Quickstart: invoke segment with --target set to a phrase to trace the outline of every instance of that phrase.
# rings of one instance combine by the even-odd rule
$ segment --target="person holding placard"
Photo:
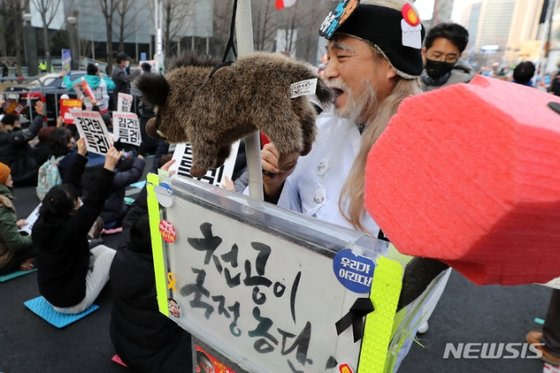
[[[111,193],[108,197],[100,214],[107,229],[115,228],[119,226],[127,211],[127,206],[124,202],[126,187],[140,179],[143,173],[145,166],[145,159],[140,155],[134,157],[132,152],[125,152],[115,167],[115,175],[113,179]]]
[[[265,200],[328,222],[362,231],[374,237],[384,238],[377,224],[364,208],[365,167],[369,151],[382,133],[404,99],[421,92],[418,78],[423,70],[421,48],[425,31],[415,10],[410,4],[399,0],[372,0],[359,2],[347,0],[339,3],[336,9],[327,16],[320,28],[320,34],[328,40],[327,49],[328,62],[323,74],[327,85],[335,91],[334,111],[323,112],[317,119],[318,135],[309,154],[299,159],[297,165],[289,171],[280,171],[278,164],[279,153],[273,143],[265,145],[261,153]],[[407,265],[398,310],[417,298],[438,274],[449,266],[437,261],[414,257]],[[429,314],[427,307],[423,314]]]
[[[366,160],[369,149],[378,138],[404,98],[421,92],[418,79],[423,69],[421,50],[424,29],[412,7],[409,19],[403,19],[403,9],[409,5],[402,1],[364,1],[358,4],[352,1],[343,2],[326,18],[321,27],[320,34],[328,39],[327,52],[328,62],[323,74],[327,85],[335,91],[335,113],[326,110],[317,119],[318,135],[309,154],[300,158],[296,167],[288,172],[281,172],[278,166],[278,152],[273,143],[266,144],[261,152],[265,200],[278,201],[278,205],[333,223],[366,232],[377,238],[380,228],[364,208],[363,198]],[[405,34],[402,28],[402,22],[406,22],[413,31]]]
[[[101,114],[107,114],[109,110],[109,99],[108,90],[114,89],[115,85],[110,79],[107,80],[100,76],[98,68],[95,64],[90,63],[87,67],[87,74],[80,78],[73,81],[71,81],[68,75],[64,75],[64,83],[67,89],[71,91],[75,87],[81,87],[83,93],[86,98],[85,102],[87,110],[92,110],[96,106],[98,107]],[[87,92],[91,89],[91,92]]]
[[[37,113],[29,127],[25,128],[21,128],[18,116],[13,114],[5,114],[0,123],[0,161],[6,164],[11,168],[14,185],[18,186],[23,185],[34,185],[37,180],[38,165],[33,156],[32,149],[28,142],[35,137],[43,126],[45,115],[45,110],[44,103],[38,100],[35,104],[35,109]]]
[[[13,185],[10,168],[3,163],[0,163],[0,275],[4,275],[17,270],[30,270],[34,267],[32,259],[34,257],[33,244],[30,236],[21,234],[18,230],[26,224],[25,220],[16,220],[16,211],[13,202],[14,197],[11,192]]]
[[[79,198],[77,190],[87,162],[85,138],[78,140],[78,155],[66,175],[65,183],[54,187],[46,194],[39,212],[39,216],[33,227],[32,234],[33,241],[36,245],[39,266],[38,279],[39,291],[58,313],[74,314],[86,310],[94,301],[108,280],[110,266],[116,251],[102,244],[89,250],[88,232],[100,213],[106,198],[111,190],[115,167],[122,154],[111,146],[105,157],[104,167],[100,169],[97,177],[92,180],[91,191],[83,201]]]

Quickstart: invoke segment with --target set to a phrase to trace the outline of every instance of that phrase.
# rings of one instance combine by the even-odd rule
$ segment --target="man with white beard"
[[[365,167],[368,151],[382,132],[404,98],[420,92],[418,78],[423,70],[421,51],[424,30],[413,8],[404,2],[397,0],[362,1],[357,7],[355,1],[348,0],[340,4],[346,5],[345,12],[340,11],[341,5],[326,18],[319,32],[328,39],[327,51],[328,61],[324,74],[324,81],[335,90],[335,113],[323,113],[317,119],[318,135],[311,151],[308,155],[299,159],[296,168],[287,172],[280,172],[277,163],[278,152],[273,144],[266,144],[261,153],[265,196],[268,201],[278,201],[278,205],[333,223],[363,231],[375,237],[379,235],[379,228],[363,207]],[[413,31],[408,39],[402,29],[403,7],[407,7],[409,17],[405,20]],[[332,13],[336,13],[341,16],[337,18]],[[345,22],[340,21],[346,16]]]
[[[356,1],[345,0],[327,17],[321,27],[320,34],[328,39],[327,51],[328,61],[324,74],[324,81],[335,91],[334,112],[321,114],[317,119],[318,135],[309,154],[300,158],[295,168],[286,172],[281,172],[278,167],[278,153],[273,143],[265,145],[261,153],[265,200],[325,221],[362,231],[374,237],[381,236],[379,227],[364,208],[364,190],[365,168],[368,152],[383,131],[403,100],[409,96],[420,93],[418,78],[423,70],[421,51],[424,30],[416,13],[410,4],[396,0],[382,0],[362,1],[358,6]],[[413,301],[447,265],[433,260],[414,258],[406,267],[399,309]],[[424,314],[429,315],[435,306],[443,288],[424,307]]]

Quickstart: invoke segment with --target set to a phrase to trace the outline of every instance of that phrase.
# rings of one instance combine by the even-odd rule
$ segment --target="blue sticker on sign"
[[[355,256],[349,248],[338,252],[333,259],[333,268],[335,275],[342,285],[349,290],[356,293],[369,293],[370,291],[375,265],[371,259],[361,256]]]

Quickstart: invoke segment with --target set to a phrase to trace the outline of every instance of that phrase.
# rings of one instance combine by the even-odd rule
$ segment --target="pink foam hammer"
[[[366,169],[365,204],[367,209],[399,251],[406,254],[443,260],[476,284],[498,284],[509,285],[546,282],[560,275],[560,115],[552,109],[550,102],[560,103],[560,98],[532,88],[489,78],[477,77],[469,84],[458,84],[406,99],[370,152]]]

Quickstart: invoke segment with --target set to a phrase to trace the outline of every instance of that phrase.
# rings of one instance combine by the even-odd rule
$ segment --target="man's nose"
[[[323,73],[324,74],[324,78],[328,80],[329,79],[335,78],[339,75],[335,60],[334,62],[334,59],[330,59],[327,63],[325,69]]]

